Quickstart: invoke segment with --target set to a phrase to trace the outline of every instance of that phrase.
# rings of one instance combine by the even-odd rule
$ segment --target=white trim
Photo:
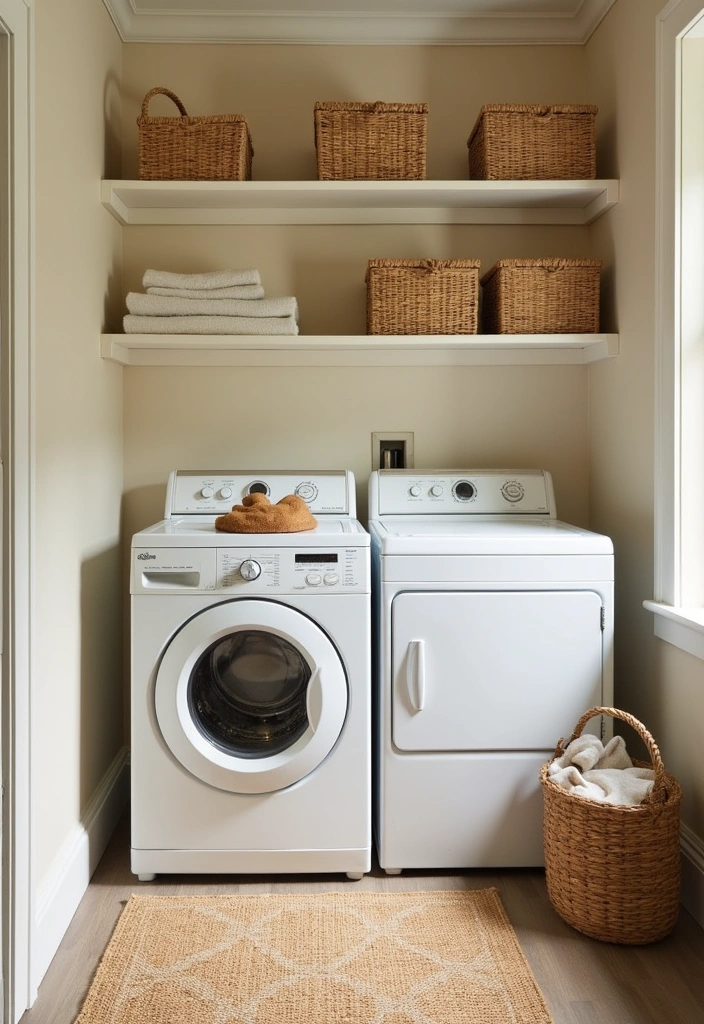
[[[584,44],[616,0],[584,0],[574,15],[495,13],[444,14],[440,12],[424,15],[411,12],[312,12],[303,10],[292,14],[282,11],[202,12],[197,9],[203,5],[193,0],[193,11],[168,11],[141,13],[135,10],[133,0],[103,0],[123,42],[158,42],[318,44],[365,45],[437,45]]]
[[[704,609],[676,607],[662,603],[647,600],[643,602],[644,608],[654,613],[654,632],[657,637],[704,661]]]
[[[128,748],[123,748],[112,763],[98,787],[80,823],[63,846],[37,899],[36,920],[36,940],[32,967],[34,983],[37,987],[48,968],[67,930],[127,801],[129,789]]]
[[[704,843],[688,826],[681,824],[682,872],[681,902],[685,908],[703,929],[704,927]]]
[[[32,422],[33,408],[33,224],[33,14],[26,0],[0,0],[0,20],[10,37],[12,92],[10,162],[11,268],[10,329],[7,385],[2,394],[10,403],[6,474],[9,557],[7,588],[8,607],[6,644],[6,690],[3,694],[3,763],[6,800],[3,876],[8,905],[3,907],[9,933],[4,936],[4,967],[6,972],[5,1013],[9,1024],[15,1024],[31,1002],[32,896],[32,862],[30,805],[30,728],[32,568],[31,560],[33,519],[34,461]]]

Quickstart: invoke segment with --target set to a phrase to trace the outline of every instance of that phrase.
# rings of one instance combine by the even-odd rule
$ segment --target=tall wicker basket
[[[189,116],[179,98],[167,88],[157,87],[147,92],[142,104],[141,115],[137,120],[139,136],[139,177],[143,180],[250,180],[253,151],[246,118],[239,114],[230,114],[206,116]],[[150,99],[157,94],[166,95],[177,105],[181,116],[149,116],[148,111]]]
[[[554,909],[569,925],[587,936],[607,942],[638,945],[659,941],[672,931],[678,915],[680,886],[679,812],[682,792],[679,783],[666,772],[658,748],[648,730],[630,714],[610,707],[593,707],[580,718],[568,743],[580,735],[588,720],[602,713],[628,723],[644,741],[652,763],[634,760],[634,766],[653,767],[655,775],[652,791],[646,801],[636,806],[611,805],[576,795],[562,788],[548,776],[549,761],[541,768],[540,777],[544,798],[544,841],[547,890]],[[554,756],[561,757],[567,745],[560,739]]]

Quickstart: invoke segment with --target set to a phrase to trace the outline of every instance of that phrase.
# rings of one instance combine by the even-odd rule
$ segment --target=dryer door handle
[[[406,663],[406,680],[409,699],[412,706],[416,711],[421,711],[425,704],[425,671],[424,640],[414,640],[409,642]]]
[[[322,715],[323,703],[323,690],[322,688],[320,666],[317,666],[308,684],[306,695],[306,707],[309,724],[314,734],[319,726]]]

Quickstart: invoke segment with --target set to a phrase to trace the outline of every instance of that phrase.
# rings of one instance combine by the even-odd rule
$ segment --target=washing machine
[[[351,472],[175,471],[169,475],[164,520],[134,535],[131,552],[131,867],[142,881],[161,873],[341,872],[358,879],[371,867],[370,557],[369,536],[356,519],[355,485]],[[284,534],[232,534],[215,531],[215,517],[257,491],[274,503],[294,492],[307,502],[318,523],[312,531]]]
[[[610,538],[558,521],[550,473],[537,470],[406,470],[374,471],[369,490],[374,635],[375,743],[375,832],[380,866],[392,874],[407,868],[534,867],[543,864],[541,765],[553,755],[558,739],[569,736],[585,709],[613,704],[613,546]],[[606,737],[610,724],[596,717],[588,727]]]

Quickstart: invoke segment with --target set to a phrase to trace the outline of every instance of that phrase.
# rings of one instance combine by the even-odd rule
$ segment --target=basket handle
[[[582,734],[583,728],[590,719],[595,716],[605,714],[629,724],[644,742],[654,770],[654,780],[652,790],[642,803],[660,803],[666,801],[668,794],[666,782],[667,776],[659,749],[652,736],[640,721],[628,713],[615,708],[598,706],[591,709],[583,714],[577,723],[570,739],[566,745],[562,737],[558,742],[554,757],[559,757],[564,754],[566,746]]]
[[[155,95],[162,94],[170,98],[177,106],[182,116],[188,116],[185,107],[175,93],[164,87],[155,87],[148,92],[145,96],[142,103],[141,112],[142,117],[148,116],[148,108],[150,99]]]

